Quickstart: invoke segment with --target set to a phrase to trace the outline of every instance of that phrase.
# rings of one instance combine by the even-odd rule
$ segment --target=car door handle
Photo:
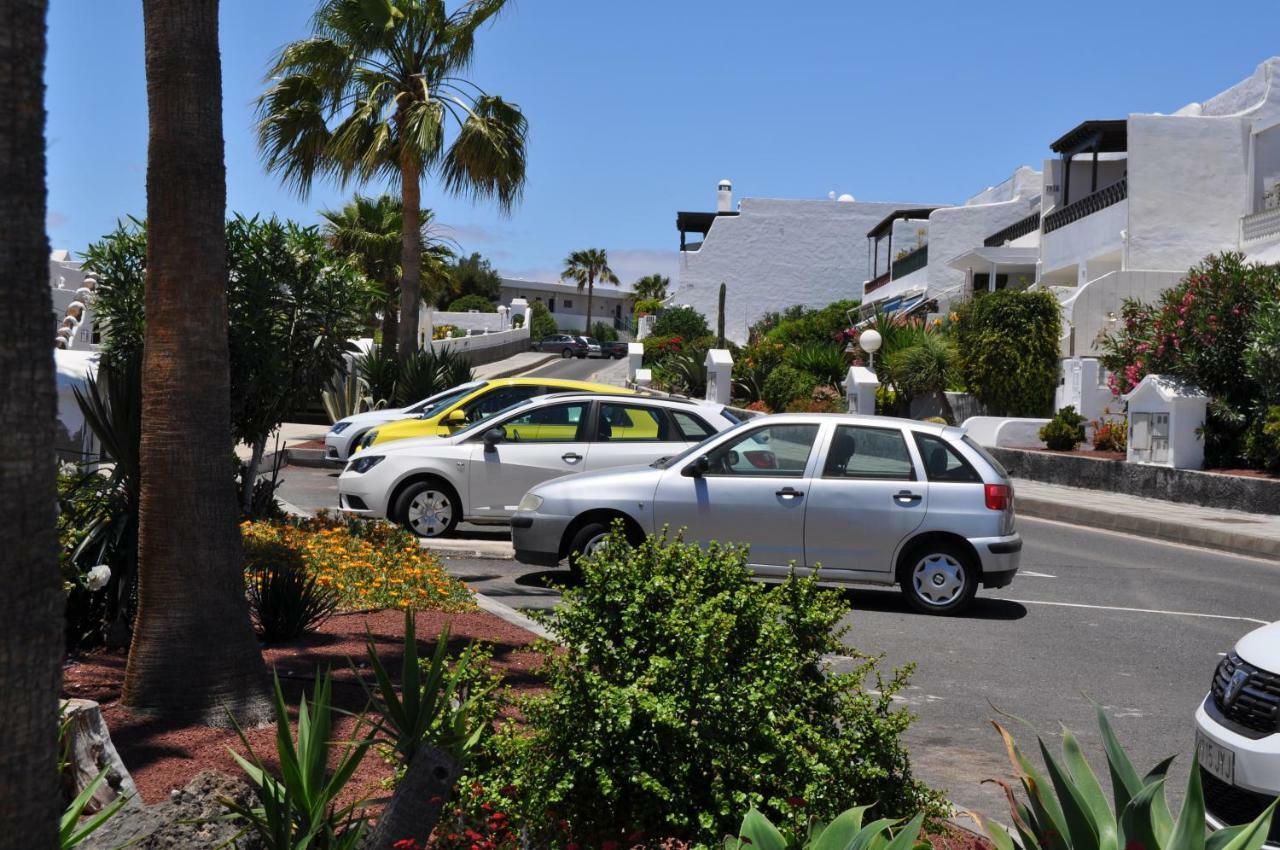
[[[786,487],[776,491],[776,495],[783,498],[798,498],[803,496],[803,491],[797,490],[791,487]]]
[[[922,496],[911,492],[907,490],[902,490],[892,496],[893,500],[899,504],[908,505],[914,504],[922,500]]]
[[[562,455],[562,459],[567,462],[572,464],[582,460],[583,456],[575,452],[570,452]]]

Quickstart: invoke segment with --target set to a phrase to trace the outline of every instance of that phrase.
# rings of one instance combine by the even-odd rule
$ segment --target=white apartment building
[[[91,278],[87,280],[81,263],[72,258],[70,251],[58,248],[50,253],[49,272],[53,309],[51,339],[55,348],[62,349],[76,348],[94,350],[98,349],[99,333],[93,324],[92,294],[97,282]]]
[[[576,283],[536,281],[514,278],[503,278],[498,303],[509,307],[513,299],[523,298],[531,305],[538,301],[544,303],[562,330],[588,330],[590,325],[603,321],[620,330],[628,329],[631,317],[630,302],[632,291],[626,284],[620,286],[598,283],[593,288],[592,315],[589,321],[586,314],[588,297],[585,288],[580,291]]]
[[[726,285],[726,337],[744,343],[749,326],[768,313],[796,305],[821,307],[839,299],[859,299],[871,256],[866,231],[895,210],[923,207],[919,204],[857,201],[848,195],[822,200],[744,198],[735,208],[730,181],[719,183],[716,212],[677,212],[677,224],[680,235],[680,267],[671,303],[691,306],[704,314],[714,328],[721,282]]]

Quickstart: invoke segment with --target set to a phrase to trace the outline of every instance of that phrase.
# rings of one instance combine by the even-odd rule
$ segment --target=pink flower
[[[1181,319],[1179,319],[1176,323],[1177,327],[1184,327],[1185,325],[1185,320]]]
[[[1150,345],[1147,343],[1140,343],[1136,346],[1136,350],[1140,353],[1145,353],[1150,349]]]

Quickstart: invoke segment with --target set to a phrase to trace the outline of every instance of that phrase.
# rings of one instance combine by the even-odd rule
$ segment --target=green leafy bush
[[[644,349],[643,365],[652,369],[661,367],[665,360],[684,351],[687,343],[684,337],[678,336],[667,336],[649,335],[642,342]]]
[[[735,828],[742,808],[753,805],[789,829],[800,829],[810,817],[831,818],[858,800],[876,800],[886,817],[938,810],[939,799],[913,778],[900,738],[910,721],[907,709],[895,707],[892,696],[904,687],[910,667],[883,679],[876,660],[864,657],[849,674],[834,671],[824,659],[832,653],[851,655],[838,624],[849,610],[839,594],[819,588],[816,578],[792,576],[774,589],[755,581],[747,567],[745,549],[713,543],[706,547],[651,538],[633,550],[619,525],[595,554],[583,560],[581,584],[564,591],[564,604],[540,616],[561,644],[542,646],[547,692],[523,702],[524,727],[512,725],[496,737],[491,769],[476,780],[486,788],[506,788],[535,835],[549,833],[556,819],[568,821],[578,845],[595,847],[631,834],[709,842]]]
[[[531,339],[538,340],[558,332],[558,326],[555,320],[544,303],[536,300],[531,306]]]
[[[1272,472],[1280,472],[1280,405],[1272,405],[1252,423],[1246,436],[1245,455],[1253,467]]]
[[[1084,425],[1087,420],[1077,412],[1074,406],[1069,405],[1060,409],[1050,421],[1040,429],[1039,436],[1049,449],[1057,451],[1073,451],[1087,438]]]
[[[861,303],[856,300],[843,300],[817,309],[795,306],[780,314],[770,314],[753,326],[749,332],[751,341],[763,339],[787,345],[801,345],[807,343],[835,343],[842,345],[848,341],[852,324],[850,315]]]
[[[638,298],[634,304],[633,311],[636,316],[653,315],[659,312],[662,308],[662,304],[661,300],[645,298]]]
[[[816,377],[784,363],[774,368],[767,376],[762,387],[762,399],[773,411],[783,411],[795,401],[807,402],[820,382]]]
[[[679,336],[685,339],[691,339],[708,336],[710,332],[706,319],[701,313],[690,307],[675,307],[663,311],[658,315],[652,330],[655,336]]]
[[[1272,404],[1280,403],[1280,292],[1274,292],[1262,299],[1250,322],[1248,341],[1244,353],[1244,361],[1247,374],[1260,390],[1265,401]]]
[[[809,341],[789,348],[784,360],[789,366],[813,376],[819,383],[837,386],[846,378],[849,366],[849,360],[841,346],[832,342]]]
[[[496,313],[496,306],[492,299],[478,294],[468,294],[454,300],[447,307],[447,312],[468,312],[473,310],[484,313]]]
[[[1205,803],[1197,760],[1193,758],[1182,809],[1175,823],[1164,792],[1171,759],[1166,759],[1142,776],[1138,773],[1099,706],[1097,714],[1112,787],[1112,798],[1110,802],[1071,730],[1062,730],[1062,760],[1055,759],[1043,740],[1037,740],[1048,774],[1048,780],[1018,748],[1012,737],[999,723],[993,723],[1003,739],[1013,771],[1027,799],[1024,804],[1003,781],[1010,803],[1011,820],[1022,847],[1061,850],[1207,850],[1256,850],[1264,843],[1276,806],[1275,801],[1249,825],[1226,827],[1205,839]],[[1017,850],[1014,840],[1005,827],[974,814],[998,850]]]
[[[859,806],[845,811],[829,823],[816,820],[811,821],[806,830],[798,833],[778,829],[757,809],[751,808],[744,817],[737,835],[726,836],[722,845],[726,850],[908,850],[930,848],[930,843],[918,841],[925,816],[919,814],[909,823],[901,827],[895,835],[892,829],[899,822],[892,819],[879,819],[863,826],[863,817],[870,806]]]
[[[250,540],[245,544],[245,571],[250,612],[255,625],[266,643],[275,643],[292,639],[316,628],[338,608],[341,599],[336,589],[319,584],[317,575],[309,574],[301,554],[279,542]]]
[[[598,321],[591,326],[590,332],[590,336],[601,342],[610,342],[617,341],[619,337],[618,332],[610,322]]]
[[[960,371],[966,386],[991,415],[1005,416],[1043,417],[1051,411],[1058,374],[1061,328],[1060,306],[1052,293],[1042,290],[1034,292],[1000,290],[966,302],[959,308],[952,329],[958,355]]]
[[[435,348],[420,350],[403,361],[396,384],[396,403],[402,406],[407,406],[456,386],[473,380],[473,373],[465,354],[446,345]]]

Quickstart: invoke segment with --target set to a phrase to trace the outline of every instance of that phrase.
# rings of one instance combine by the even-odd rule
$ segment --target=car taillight
[[[984,484],[985,505],[987,509],[995,511],[1003,511],[1008,510],[1012,494],[1012,488],[1006,484]]]

